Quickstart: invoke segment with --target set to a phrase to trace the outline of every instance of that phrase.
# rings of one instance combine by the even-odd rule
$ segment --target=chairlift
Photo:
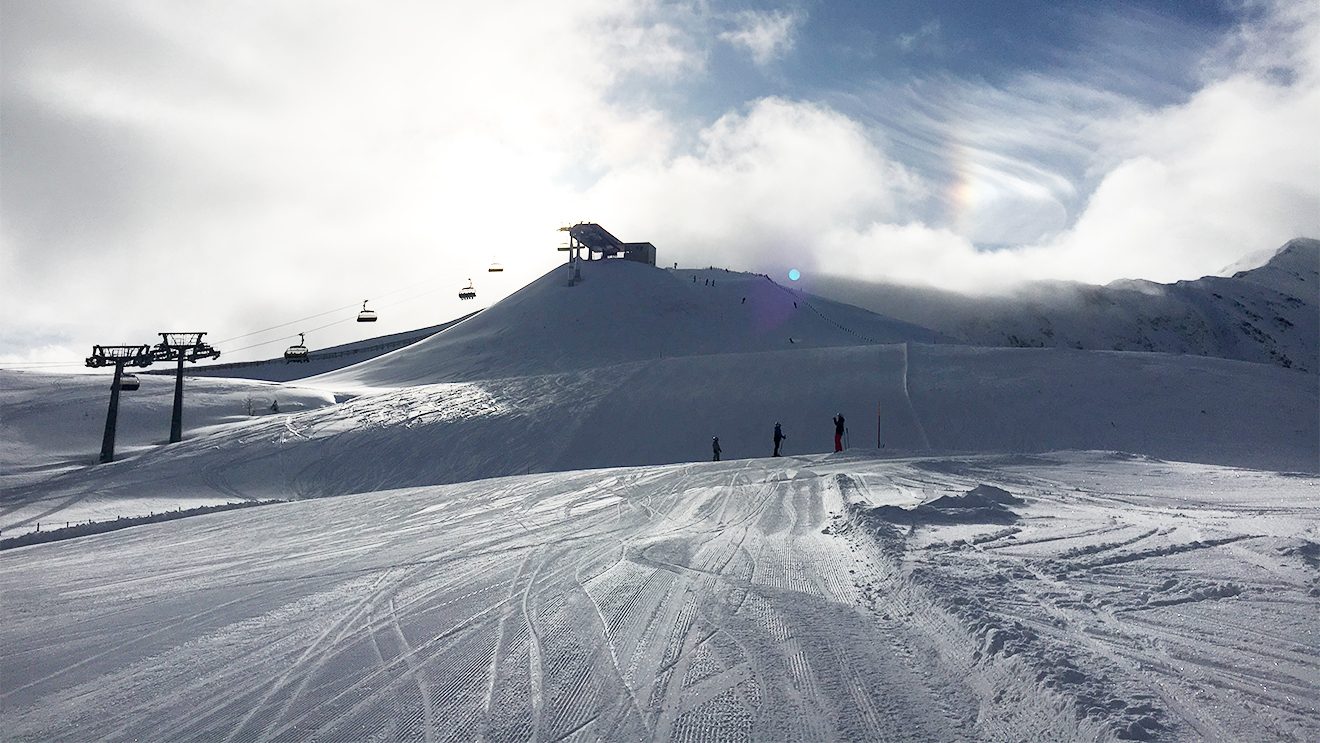
[[[140,381],[136,374],[130,373],[125,373],[121,375],[119,382],[119,389],[122,391],[134,391],[140,389]]]
[[[476,292],[473,286],[471,279],[469,279],[467,286],[459,291],[458,296],[460,300],[465,300],[474,299],[476,296]]]
[[[503,266],[498,262],[492,262],[489,267],[488,270],[489,273],[496,273],[503,272]]]
[[[305,363],[309,361],[309,353],[308,349],[305,345],[305,333],[299,333],[300,340],[298,345],[289,346],[284,353],[284,358],[287,364],[296,362]]]
[[[362,309],[357,316],[357,322],[377,322],[377,317],[375,311],[367,309],[366,305],[368,300],[364,300]]]

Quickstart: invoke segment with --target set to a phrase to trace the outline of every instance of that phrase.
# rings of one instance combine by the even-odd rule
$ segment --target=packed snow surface
[[[883,459],[841,454],[534,475],[265,506],[0,553],[6,617],[0,629],[3,725],[8,740],[698,740],[1315,740],[1320,737],[1320,479],[1104,453]],[[1003,510],[1000,519],[947,503],[968,491]],[[947,517],[892,519],[885,511],[921,508]]]

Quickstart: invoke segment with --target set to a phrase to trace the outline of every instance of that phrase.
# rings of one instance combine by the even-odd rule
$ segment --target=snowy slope
[[[0,371],[0,493],[23,482],[36,482],[53,474],[87,467],[98,460],[110,394],[109,375],[63,375]],[[186,429],[193,430],[270,414],[270,406],[277,401],[286,414],[334,404],[334,396],[326,391],[242,380],[206,380],[185,378],[185,404],[183,418]],[[175,379],[158,376],[139,375],[140,390],[121,392],[115,450],[118,457],[130,456],[135,452],[154,449],[169,440]],[[0,496],[0,507],[13,500],[13,492]]]
[[[576,371],[627,362],[670,357],[902,342],[937,342],[940,336],[932,331],[782,287],[764,276],[718,270],[668,270],[622,260],[584,262],[581,283],[569,287],[564,266],[556,269],[465,322],[406,349],[312,380],[316,384],[338,390],[464,381]]]
[[[5,538],[46,525],[248,500],[296,500],[0,551],[0,727],[6,740],[977,740],[1317,740],[1320,724],[1320,389],[1313,371],[1188,354],[954,346],[936,333],[741,273],[665,270],[617,261],[587,264],[576,287],[555,271],[471,319],[403,349],[292,385],[190,378],[184,442],[165,446],[172,380],[152,377],[123,399],[119,461],[93,467],[107,395],[106,378],[0,373],[0,530]],[[1263,271],[1227,279],[1242,305],[1310,282],[1304,251]],[[848,417],[852,451],[828,455],[835,412]],[[784,458],[768,458],[775,420],[788,432]],[[707,463],[715,434],[729,462]]]
[[[773,423],[783,422],[789,455],[832,450],[832,416],[840,411],[848,418],[853,447],[874,448],[879,407],[882,442],[889,452],[975,451],[1036,452],[1068,448],[1117,449],[1167,458],[1283,470],[1320,471],[1320,394],[1311,375],[1268,366],[1189,356],[1035,349],[980,349],[945,345],[824,348],[669,358],[560,374],[408,387],[365,395],[335,406],[259,418],[192,432],[183,443],[141,451],[111,465],[74,470],[8,494],[0,519],[5,534],[34,528],[36,521],[74,521],[214,502],[219,498],[268,499],[316,497],[556,470],[708,460],[711,436],[719,435],[726,459],[769,456]]]
[[[893,337],[934,337],[927,331],[790,290],[759,276],[721,271],[669,271],[623,261],[587,263],[582,284],[570,287],[554,272],[472,318],[423,341],[355,366],[300,382],[321,387],[320,405],[352,392],[357,398],[329,408],[301,410],[286,403],[280,414],[248,418],[247,406],[265,414],[276,388],[190,386],[210,399],[187,395],[187,441],[167,447],[143,446],[163,438],[170,402],[168,380],[148,378],[140,392],[125,396],[119,462],[102,467],[70,467],[95,460],[106,394],[84,378],[76,396],[65,385],[1,392],[5,415],[12,488],[0,501],[0,531],[32,530],[41,522],[97,520],[238,499],[290,499],[453,482],[523,473],[708,459],[711,436],[719,436],[726,459],[767,456],[774,422],[785,424],[788,453],[822,453],[832,448],[831,416],[847,417],[853,447],[884,446],[888,451],[1035,452],[1068,448],[1122,450],[1173,459],[1283,470],[1320,470],[1320,394],[1311,375],[1276,367],[1189,356],[1040,349],[982,349],[944,344],[873,344]]]
[[[1034,282],[1007,297],[971,297],[930,289],[864,283],[836,277],[818,277],[812,280],[811,291],[938,330],[963,342],[979,345],[1145,351],[1194,354],[1273,364],[1315,373],[1320,371],[1320,241],[1300,237],[1284,245],[1265,265],[1227,277],[1212,276],[1165,285],[1146,281],[1117,281],[1103,287],[1063,282]]]
[[[0,724],[7,740],[490,740],[1303,741],[1320,738],[1320,597],[1320,479],[1098,454],[891,460],[832,455],[528,476],[271,506],[200,517],[1,553]]]

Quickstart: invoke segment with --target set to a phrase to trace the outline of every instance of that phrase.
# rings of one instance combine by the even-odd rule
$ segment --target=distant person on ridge
[[[845,429],[845,419],[840,412],[832,419],[835,426],[834,443],[836,452],[843,452],[843,437]]]
[[[721,457],[721,449],[718,438],[717,436],[712,438],[713,461],[720,461]]]
[[[773,456],[777,457],[781,456],[780,452],[781,442],[788,437],[784,434],[783,434],[780,422],[776,422],[774,427],[773,440],[774,447]]]

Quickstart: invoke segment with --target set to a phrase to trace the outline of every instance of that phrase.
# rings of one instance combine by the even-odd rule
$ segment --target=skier
[[[720,446],[718,436],[712,438],[713,461],[720,461],[722,451]]]
[[[776,422],[774,427],[773,440],[774,447],[773,456],[777,457],[781,456],[780,453],[781,442],[788,437],[784,434],[783,434],[780,422]]]
[[[835,427],[834,443],[836,452],[843,452],[843,437],[845,430],[844,424],[845,420],[840,411],[833,419]]]
[[[279,408],[277,400],[273,400],[272,404],[270,407],[271,413],[279,413]]]

